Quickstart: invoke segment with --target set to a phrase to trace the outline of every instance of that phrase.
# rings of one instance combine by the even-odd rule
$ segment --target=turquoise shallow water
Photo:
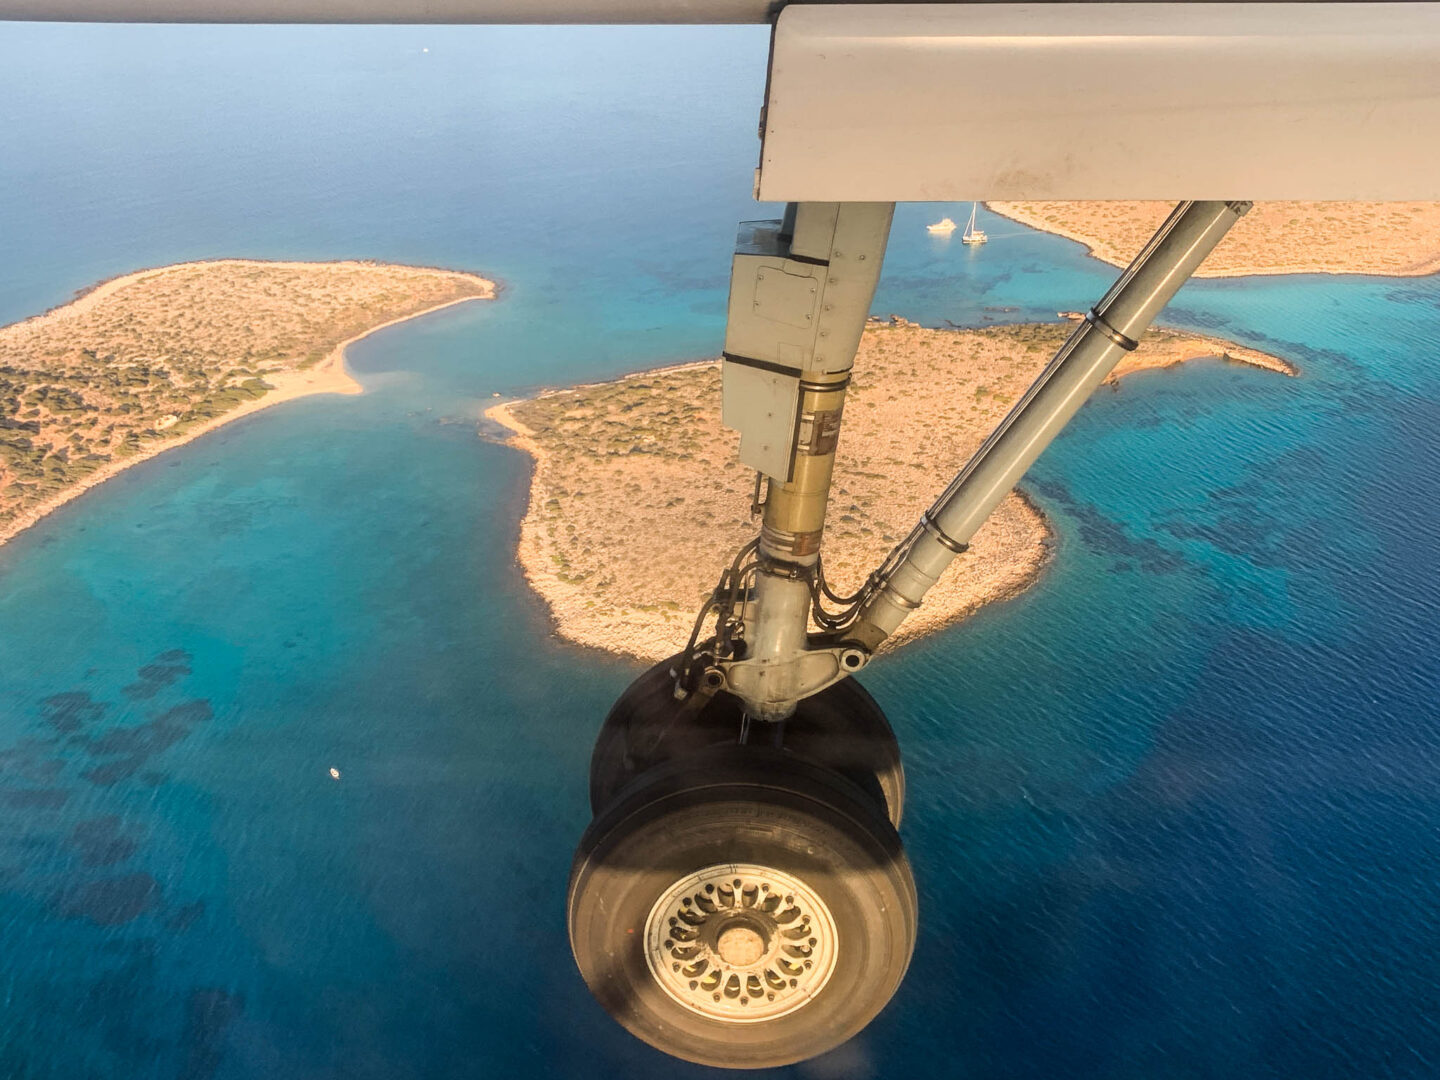
[[[505,281],[504,296],[380,332],[350,353],[365,396],[306,400],[260,414],[126,472],[0,549],[0,1077],[676,1076],[694,1073],[632,1041],[602,1016],[572,970],[562,924],[569,853],[588,816],[584,782],[590,739],[632,666],[557,642],[512,562],[528,472],[520,455],[476,437],[475,414],[490,398],[717,352],[734,222],[767,213],[747,200],[766,39],[750,30],[204,30],[3,26],[0,39],[0,321],[43,311],[99,277],[204,256],[369,257],[488,270]],[[817,1076],[1434,1076],[1440,1053],[1434,1010],[1440,780],[1437,535],[1440,524],[1440,285],[1433,279],[1290,278],[1195,283],[1164,319],[1278,351],[1302,366],[1298,380],[1211,362],[1134,377],[1096,399],[1026,481],[1059,528],[1057,558],[1038,588],[874,666],[865,681],[891,713],[911,769],[905,835],[921,890],[923,933],[911,975],[892,1005],[855,1043],[799,1073]],[[1114,275],[1073,245],[991,217],[992,244],[975,253],[923,233],[936,208],[902,207],[876,308],[935,325],[1044,318],[1094,300]]]

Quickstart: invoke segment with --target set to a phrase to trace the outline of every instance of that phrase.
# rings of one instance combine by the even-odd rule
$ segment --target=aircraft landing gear
[[[660,1050],[697,1063],[734,1068],[776,1067],[823,1053],[855,1034],[883,1008],[900,983],[914,948],[917,918],[914,882],[897,834],[905,786],[895,739],[878,705],[853,681],[1031,464],[1250,204],[1227,202],[1182,203],[932,507],[853,596],[839,596],[826,580],[819,551],[850,371],[883,257],[893,205],[873,203],[792,204],[783,220],[743,226],[734,264],[722,381],[725,422],[740,431],[740,459],[760,473],[753,510],[763,514],[758,538],[741,548],[700,612],[685,652],[641,676],[618,701],[604,725],[590,764],[593,819],[575,856],[568,895],[569,932],[576,962],[594,996],[628,1030]],[[714,633],[699,639],[712,616]]]

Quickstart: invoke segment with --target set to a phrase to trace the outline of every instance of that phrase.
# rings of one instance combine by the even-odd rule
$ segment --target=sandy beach
[[[1440,272],[1440,203],[1337,203],[1261,202],[1242,218],[1202,265],[1197,277],[1219,277],[1313,273],[1419,276]],[[987,202],[990,210],[1031,227],[1061,235],[1086,245],[1093,256],[1120,268],[1128,265],[1172,209],[1171,204],[1156,202]]]
[[[135,331],[135,312],[154,304],[146,289],[198,274],[187,286],[185,311],[152,312],[164,323],[200,308],[234,306],[237,298],[218,295],[238,272],[259,281],[267,297],[315,315],[299,332],[290,327],[267,340],[264,328],[254,327],[254,308],[247,310],[244,331],[229,337],[224,319],[205,324],[205,333],[224,336],[209,358],[227,364],[254,340],[264,339],[272,358],[246,370],[263,383],[219,413],[179,427],[180,414],[149,415],[131,425],[149,422],[148,437],[127,443],[132,452],[99,463],[49,495],[22,506],[0,504],[0,545],[72,500],[128,468],[186,444],[235,420],[295,399],[318,394],[360,394],[363,388],[346,370],[345,355],[349,346],[384,328],[471,300],[495,298],[495,282],[466,272],[355,261],[324,263],[226,259],[194,262],[141,270],[106,281],[81,292],[73,302],[0,329],[0,360],[21,356],[62,359],[51,371],[44,363],[32,364],[27,374],[33,384],[67,380],[77,396],[87,396],[85,368],[62,362],[73,348],[98,361],[101,347],[114,349],[107,357],[116,368],[128,362],[115,357],[142,351],[151,363],[193,348],[201,334],[185,326]],[[340,296],[336,286],[348,276],[375,280],[372,287]],[[0,499],[14,486],[16,470],[0,460]],[[40,437],[52,436],[42,418],[30,422]],[[87,401],[106,420],[103,399]],[[162,394],[155,397],[171,408],[181,408]],[[68,442],[75,442],[79,425],[71,425]],[[207,381],[206,390],[234,385]],[[107,308],[126,314],[107,317]],[[129,332],[122,337],[115,329],[123,325]],[[342,326],[349,336],[335,340]]]
[[[517,558],[528,580],[549,606],[558,635],[575,642],[653,661],[682,647],[698,605],[713,587],[723,561],[756,533],[748,509],[754,476],[735,461],[735,435],[719,425],[719,362],[704,361],[644,372],[620,380],[547,392],[535,398],[496,404],[485,412],[534,463],[527,513],[521,524]],[[899,320],[868,327],[862,340],[838,453],[824,548],[828,578],[841,593],[856,588],[981,442],[1073,328],[1067,323],[933,331]],[[1018,594],[1039,578],[1052,550],[1051,526],[1021,490],[1006,499],[887,648],[948,625],[983,606]],[[1112,378],[1212,356],[1288,375],[1296,369],[1281,358],[1215,338],[1156,328]]]

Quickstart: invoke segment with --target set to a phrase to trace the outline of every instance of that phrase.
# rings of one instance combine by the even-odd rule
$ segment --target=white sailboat
[[[976,218],[978,203],[972,203],[972,211],[962,236],[962,243],[970,245],[977,245],[986,243],[989,239],[986,233],[976,227]]]

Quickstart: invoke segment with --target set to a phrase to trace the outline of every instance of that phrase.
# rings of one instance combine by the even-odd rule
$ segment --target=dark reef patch
[[[179,934],[189,930],[204,913],[206,909],[205,901],[198,900],[178,908],[165,920],[166,929]]]
[[[190,674],[189,656],[182,650],[176,649],[162,654],[137,670],[137,681],[121,689],[131,700],[146,700],[154,696],[161,690],[175,683],[181,678]]]
[[[98,786],[107,787],[134,775],[143,764],[145,759],[141,758],[125,758],[88,769],[81,773],[82,778]]]
[[[12,789],[0,791],[0,805],[14,809],[52,810],[61,808],[69,799],[69,792],[61,789]]]
[[[145,723],[125,728],[115,728],[100,736],[80,741],[87,753],[93,756],[108,756],[124,754],[145,758],[169,747],[185,738],[190,733],[185,727],[170,722],[162,717]]]
[[[80,821],[72,830],[70,836],[71,843],[79,852],[82,863],[91,867],[115,865],[132,857],[138,849],[138,843],[122,834],[120,818],[115,814]]]
[[[28,743],[0,753],[0,776],[40,785],[47,785],[53,782],[63,770],[64,764],[62,759],[50,755],[54,743]]]
[[[100,925],[109,926],[119,925],[132,921],[152,908],[160,899],[160,888],[156,879],[146,873],[136,873],[119,877],[89,882],[68,890],[60,896],[55,906],[64,916],[85,918]]]
[[[234,1020],[242,1015],[244,1006],[243,997],[217,988],[197,988],[191,992],[187,1002],[185,1026],[182,1039],[186,1058],[179,1074],[181,1080],[207,1080],[215,1075],[222,1058],[225,1033]]]
[[[101,719],[108,708],[104,703],[95,702],[89,693],[77,690],[59,693],[46,698],[41,702],[43,719],[56,730],[68,734],[78,731],[84,724]]]
[[[132,700],[147,700],[159,692],[167,684],[156,682],[141,680],[122,687],[122,693]]]
[[[92,757],[112,757],[116,759],[90,768],[81,774],[84,779],[99,786],[108,786],[136,775],[149,759],[188,737],[196,724],[207,721],[214,715],[209,701],[198,699],[177,705],[146,722],[128,727],[115,728],[96,736],[75,736],[69,741]],[[144,779],[151,786],[157,786],[165,780],[164,772],[146,772]]]

